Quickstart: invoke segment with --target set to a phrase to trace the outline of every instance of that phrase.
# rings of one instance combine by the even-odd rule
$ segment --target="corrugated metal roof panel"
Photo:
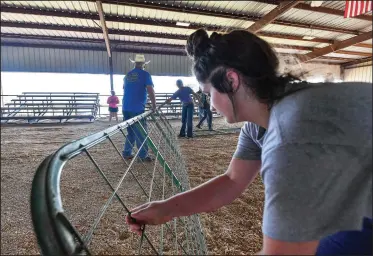
[[[368,53],[372,53],[372,48],[359,47],[353,46],[352,46],[342,49],[348,51],[363,52]]]
[[[264,27],[262,31],[277,33],[281,33],[290,35],[305,36],[303,35],[318,37],[318,38],[333,39],[344,34],[333,32],[331,32],[319,30],[304,28],[297,28],[281,25],[273,24],[267,25],[269,26]]]
[[[2,1],[2,4],[6,4],[6,5],[23,7],[24,6],[36,8],[50,8],[58,10],[62,10],[83,11],[89,11],[96,12],[96,3],[94,2],[80,1]]]
[[[206,16],[188,13],[187,12],[183,13],[170,11],[157,10],[157,11],[147,8],[141,8],[129,6],[116,5],[110,4],[103,4],[104,12],[113,15],[135,17],[144,19],[157,20],[155,19],[174,22],[184,22],[203,25],[208,26],[220,26],[238,28],[248,28],[253,22],[242,20]]]
[[[267,13],[276,7],[276,5],[269,4],[265,3],[261,3],[253,1],[174,1],[174,5],[186,6],[191,7],[199,8],[201,10],[205,9],[210,10],[216,10],[228,12],[233,12],[243,14],[251,14],[255,13],[261,16]],[[161,1],[156,1],[159,2]]]
[[[95,43],[86,42],[68,41],[62,41],[46,40],[32,39],[14,38],[2,37],[1,40],[2,43],[14,43],[33,44],[37,44],[42,45],[46,44],[54,46],[65,46],[69,47],[70,46],[74,46],[84,48],[93,48],[97,47],[102,48],[105,50],[105,43],[104,41]]]
[[[343,63],[347,61],[341,60],[334,60],[319,58],[317,58],[310,61],[320,61],[325,62],[338,64],[339,63]]]
[[[345,1],[324,1],[322,4],[323,7],[326,7],[334,9],[343,10],[344,10],[345,6]]]
[[[354,55],[345,54],[335,53],[330,53],[323,56],[332,57],[336,57],[349,59],[353,60],[354,59],[366,58],[364,56]]]
[[[343,41],[349,39],[353,37],[355,37],[355,35],[345,34],[341,34],[333,39],[335,39],[335,40],[339,41]]]
[[[117,29],[121,29],[135,31],[150,32],[154,32],[159,33],[186,36],[184,35],[189,35],[195,31],[190,29],[172,28],[159,26],[145,25],[131,24],[119,22],[107,22],[107,26],[108,28]]]
[[[372,31],[373,27],[371,22],[370,25],[369,25],[365,28],[360,31],[364,32],[367,32]]]
[[[278,38],[268,37],[261,36],[261,38],[265,40],[270,43],[281,44],[290,45],[303,46],[312,47],[316,47],[319,43],[303,41],[294,40]]]
[[[367,40],[361,43],[372,44],[372,39],[368,39],[370,40]]]
[[[324,1],[322,5],[324,7],[333,8],[331,9],[336,9],[344,11],[345,9],[345,1]],[[372,13],[373,12],[369,12],[364,15],[371,15]]]
[[[309,52],[311,51],[301,50],[294,49],[288,48],[287,49],[281,48],[275,48],[275,51],[279,53],[297,54],[305,54]]]
[[[182,40],[166,39],[161,39],[145,37],[132,36],[118,35],[109,35],[109,38],[114,40],[129,41],[133,42],[135,41],[153,43],[161,43],[175,45],[180,45],[184,46],[186,44],[186,40]]]
[[[129,16],[152,20],[157,19],[173,22],[179,21],[199,24],[207,29],[211,26],[233,27],[245,29],[251,26],[253,22],[242,20],[216,17],[168,11],[103,3],[104,11],[113,15],[124,16]],[[283,14],[280,19],[303,23],[314,24],[354,30],[371,31],[372,27],[372,22],[355,19],[345,19],[339,16],[296,9],[292,9]],[[233,13],[262,16],[273,9],[276,5],[247,1],[172,1],[174,5],[186,6],[208,10],[216,10]],[[7,13],[1,13],[1,20],[18,21],[46,24],[55,24],[71,26],[97,27],[98,19],[95,24],[91,19],[79,19],[25,14]],[[97,13],[96,3],[91,1],[2,1],[2,4],[21,6],[31,6],[35,8],[48,8],[62,10],[70,10],[78,12],[90,12]],[[267,32],[301,36],[313,36],[326,39],[345,40],[355,36],[321,30],[313,30],[306,28],[298,28],[271,24],[262,29]],[[151,32],[186,36],[195,31],[191,29],[165,27],[155,21],[153,25],[143,25],[114,22],[106,22],[109,28],[134,31]],[[1,28],[2,33],[22,33],[34,35],[65,36],[103,39],[103,35],[99,33],[85,33],[66,31],[11,28]],[[119,40],[136,41],[147,43],[185,45],[185,40],[174,40],[159,38],[139,37],[119,35],[110,35],[111,39]],[[328,44],[264,37],[262,38],[271,43],[315,47],[323,47]],[[280,48],[276,51],[283,53],[307,53],[307,51]],[[327,56],[338,56],[357,59],[362,56],[333,54]],[[368,52],[373,49],[356,47],[361,51]],[[146,50],[154,47],[144,44],[142,49]],[[371,39],[364,42],[371,44]],[[213,33],[209,30],[208,34]]]
[[[318,43],[314,46],[317,48],[322,48],[328,46],[330,45],[326,43],[319,43],[321,44]]]
[[[355,19],[346,19],[338,15],[327,14],[323,13],[296,9],[292,9],[281,15],[278,19],[283,19],[284,20],[296,22],[309,24],[326,26],[344,29],[355,30],[362,30],[367,26],[371,25],[371,22],[363,20]]]
[[[1,32],[4,33],[24,34],[27,35],[36,35],[57,36],[65,37],[69,36],[83,38],[92,38],[103,39],[103,35],[101,33],[97,33],[77,32],[73,32],[57,30],[49,30],[21,28],[1,27]]]
[[[13,21],[16,22],[20,21],[24,22],[28,22],[44,24],[55,24],[71,26],[80,26],[82,25],[92,27],[97,27],[97,24],[92,21],[93,20],[85,19],[87,20],[72,18],[58,17],[54,17],[38,15],[29,14],[7,13],[1,13],[1,20]]]
[[[121,34],[120,39],[120,40],[124,41],[137,42],[142,43],[140,42],[149,43],[155,43],[166,44],[185,45],[185,41],[181,40],[162,39],[152,38],[147,37],[131,36],[122,36]]]
[[[160,52],[167,52],[171,54],[180,54],[181,52],[181,51],[176,49],[164,47],[165,48],[157,48],[149,46],[141,46],[143,47],[138,46],[126,45],[122,45],[117,47],[116,47],[115,51],[119,51],[123,50],[137,52],[141,52],[141,51],[145,52],[149,51]]]

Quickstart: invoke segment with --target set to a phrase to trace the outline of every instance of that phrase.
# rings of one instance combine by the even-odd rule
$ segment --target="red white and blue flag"
[[[346,3],[344,17],[347,18],[355,17],[362,14],[372,11],[372,3],[373,1],[346,1]]]

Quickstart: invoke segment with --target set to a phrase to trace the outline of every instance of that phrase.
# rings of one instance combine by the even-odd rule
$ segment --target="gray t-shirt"
[[[328,235],[344,230],[361,230],[363,216],[372,217],[372,85],[367,83],[341,83],[339,84],[319,84],[289,95],[274,105],[271,110],[268,129],[264,132],[262,128],[252,123],[247,123],[242,127],[237,148],[234,157],[239,159],[256,160],[262,160],[261,176],[265,187],[265,204],[263,220],[263,233],[271,238],[286,241],[303,241],[318,240]]]

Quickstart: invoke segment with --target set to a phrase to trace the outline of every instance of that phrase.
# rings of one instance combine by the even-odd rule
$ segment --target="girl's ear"
[[[238,73],[232,69],[228,69],[226,73],[226,76],[230,85],[231,85],[232,91],[235,92],[238,90],[239,84],[240,82]]]

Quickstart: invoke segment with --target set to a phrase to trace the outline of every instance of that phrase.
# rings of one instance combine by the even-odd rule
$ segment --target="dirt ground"
[[[71,141],[107,128],[108,124],[105,120],[84,124],[1,126],[1,255],[28,254],[39,254],[36,240],[32,226],[30,212],[30,194],[32,180],[36,169],[44,158],[65,144]],[[260,249],[262,237],[261,224],[264,199],[263,186],[259,176],[246,192],[230,205],[211,213],[201,214],[201,220],[206,240],[209,255],[242,254],[253,254]],[[87,231],[89,225],[87,220],[92,220],[99,212],[101,206],[99,202],[110,197],[109,191],[97,172],[89,172],[85,169],[88,164],[85,159],[78,157],[67,164],[61,179],[61,192],[66,213],[79,232]],[[186,162],[191,187],[194,187],[224,172],[235,150],[238,134],[196,137],[190,140],[180,138],[179,143]],[[117,201],[115,202],[101,221],[92,241],[95,254],[129,254],[134,253],[137,245],[138,237],[127,231],[126,225],[123,220],[125,213]],[[114,159],[116,152],[106,150],[107,145],[103,144],[90,152],[104,170],[109,170],[107,177],[110,181],[118,180],[121,174]],[[125,193],[131,195],[126,203],[130,208],[147,199],[133,187],[134,180],[130,178],[125,180],[123,186],[127,191],[119,191],[118,194]],[[166,245],[164,249],[165,254],[174,254]],[[145,174],[137,173],[141,181],[146,180]],[[179,122],[172,122],[173,127],[178,128]],[[120,138],[114,141],[120,147]],[[147,189],[151,184],[143,184]],[[169,194],[166,190],[165,197]],[[149,232],[153,234],[150,227]]]

